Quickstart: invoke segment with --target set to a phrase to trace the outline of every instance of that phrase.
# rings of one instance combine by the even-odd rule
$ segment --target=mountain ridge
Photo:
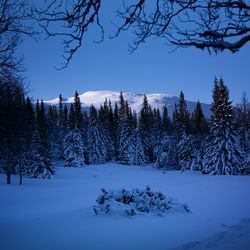
[[[119,98],[120,92],[118,91],[102,90],[104,91],[89,91],[85,92],[79,96],[81,101],[81,105],[83,109],[88,109],[92,105],[99,109],[101,105],[103,105],[105,99],[110,100],[113,107],[117,102],[119,105]],[[152,108],[159,108],[161,112],[163,105],[167,105],[169,116],[172,116],[173,110],[174,112],[174,107],[175,103],[178,103],[179,99],[177,96],[161,93],[156,93],[152,94],[146,94],[148,101]],[[138,94],[123,92],[124,100],[128,101],[128,103],[132,110],[135,110],[137,114],[140,112],[143,102],[144,94]],[[205,116],[208,117],[211,115],[210,106],[209,104],[201,103],[201,106]],[[197,102],[186,100],[188,110],[191,114],[195,108]],[[59,98],[55,98],[55,99],[44,101],[45,104],[50,105],[58,105],[59,101]],[[70,97],[68,98],[63,98],[63,103],[70,105],[70,103],[74,103],[74,97]]]

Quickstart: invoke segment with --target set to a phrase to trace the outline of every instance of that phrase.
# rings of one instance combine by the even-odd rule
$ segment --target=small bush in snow
[[[95,214],[97,215],[101,213],[106,214],[124,214],[129,216],[133,216],[137,214],[146,213],[157,213],[158,215],[162,215],[169,211],[174,211],[191,212],[186,204],[181,204],[171,199],[165,197],[165,195],[160,192],[154,192],[147,186],[145,190],[135,189],[129,191],[125,189],[121,189],[116,191],[111,190],[107,192],[104,188],[100,190],[103,192],[98,196],[97,200],[97,204],[93,208]]]

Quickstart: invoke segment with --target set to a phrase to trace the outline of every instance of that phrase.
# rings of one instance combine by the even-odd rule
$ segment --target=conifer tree
[[[177,128],[180,134],[184,133],[182,132],[184,131],[187,133],[189,129],[189,116],[190,116],[187,110],[187,106],[186,101],[185,101],[183,92],[181,91],[180,93],[179,102],[177,106],[175,106],[175,111],[174,115],[176,128]]]
[[[153,119],[153,115],[151,107],[148,103],[147,97],[145,96],[144,95],[143,103],[143,107],[142,107],[140,116],[139,121],[139,127],[138,125],[140,135],[144,149],[144,153],[149,162],[153,162],[154,158],[153,151],[153,139],[152,135]]]
[[[120,104],[121,102],[119,113],[119,127],[118,131],[119,131],[118,153],[117,158],[118,158],[118,162],[122,164],[129,164],[127,165],[133,164],[136,162],[140,163],[139,162],[139,154],[135,158],[136,143],[135,130],[133,124],[133,119],[131,109],[129,109],[128,104],[127,102],[124,102],[122,94],[121,93],[120,100]]]
[[[200,102],[198,101],[196,105],[196,107],[193,113],[192,114],[191,118],[192,132],[196,134],[197,135],[201,135],[206,133],[208,128],[207,123],[202,110]]]
[[[71,130],[73,130],[76,126],[75,112],[73,104],[71,102],[69,116],[68,125]]]
[[[250,117],[248,117],[250,113],[250,105],[247,97],[246,92],[243,92],[241,105],[240,103],[236,109],[235,116],[237,129],[239,130],[240,140],[240,142],[242,146],[242,148],[245,154],[246,155],[250,154],[250,142],[249,144],[250,138]]]
[[[109,146],[106,146],[107,150],[107,157],[106,161],[111,161],[109,160],[114,159],[115,155],[114,139],[112,135],[113,116],[112,111],[111,102],[109,106],[107,99],[105,99],[104,105],[100,107],[99,114],[99,119],[101,128],[102,128],[104,140],[105,145],[107,145]]]
[[[156,160],[158,156],[162,153],[163,149],[163,131],[161,117],[159,109],[154,109],[153,120],[152,134],[153,144],[153,152],[154,160]]]
[[[183,131],[182,139],[179,141],[177,149],[178,155],[178,169],[182,170],[180,171],[190,170],[192,167],[193,159],[195,158],[193,144],[193,139],[191,135],[188,135],[184,132]]]
[[[25,150],[22,148],[25,144],[26,139],[25,138],[26,131],[25,127],[26,123],[25,116],[25,104],[24,91],[23,86],[21,80],[15,77],[10,75],[5,77],[0,77],[0,145],[0,160],[6,173],[7,177],[7,184],[11,184],[11,174],[16,173],[22,169],[21,164],[23,167],[23,163],[25,156]]]
[[[59,110],[58,121],[58,125],[59,127],[63,125],[64,120],[63,105],[63,101],[61,93],[59,96]]]
[[[98,120],[96,108],[92,105],[90,107],[90,113],[88,129],[87,136],[87,142],[88,158],[88,162],[91,164],[101,164],[105,162],[107,152],[106,148],[105,141],[102,129]]]
[[[32,147],[33,149],[31,159],[32,162],[31,167],[30,175],[34,178],[50,178],[55,172],[53,168],[51,163],[50,148],[48,120],[46,115],[45,113],[45,109],[43,101],[42,100],[39,106],[39,102],[37,99],[36,109],[35,126],[34,124],[35,129],[32,140]],[[51,119],[53,120],[55,115],[52,107],[51,115]]]
[[[25,104],[25,108],[24,112],[25,122],[24,127],[25,125],[25,131],[24,135],[25,141],[23,146],[23,150],[25,155],[25,161],[23,165],[23,170],[19,171],[20,179],[22,174],[25,175],[29,175],[31,170],[30,168],[32,151],[33,150],[32,143],[32,138],[34,133],[35,127],[35,116],[32,104],[29,97],[27,97]]]
[[[44,145],[40,134],[39,132],[38,125],[36,122],[35,128],[32,139],[32,144],[33,150],[30,157],[31,161],[29,175],[34,178],[52,178],[50,177],[56,173],[51,165],[49,158],[48,151]]]
[[[231,103],[229,100],[229,92],[227,87],[221,78],[218,84],[217,79],[215,79],[214,87],[213,92],[213,101],[211,109],[213,113],[211,117],[210,132],[210,136],[208,140],[208,144],[206,146],[206,151],[204,163],[204,168],[203,172],[206,173],[226,175],[226,174],[235,175],[240,173],[242,168],[242,152],[240,147],[239,140],[237,136],[233,122],[233,109]]]
[[[63,148],[65,164],[64,166],[69,167],[81,167],[85,166],[85,161],[84,154],[85,148],[83,139],[80,130],[77,128],[73,128],[75,129],[70,130],[64,139],[63,144]]]
[[[114,139],[115,155],[115,160],[117,160],[118,154],[117,149],[118,151],[119,138],[119,134],[118,127],[119,121],[118,106],[116,102],[115,104],[113,118],[113,133]]]
[[[87,142],[87,134],[89,121],[89,117],[88,116],[87,111],[83,111],[82,118],[82,128],[81,130],[83,141],[86,148]],[[86,154],[86,150],[85,153],[85,158],[87,158]]]
[[[65,128],[66,128],[68,123],[68,109],[66,104],[64,104],[63,117],[64,125],[63,123],[64,127]]]
[[[189,114],[187,110],[187,106],[186,101],[185,101],[183,92],[182,91],[180,92],[179,103],[175,104],[175,108],[173,114],[173,123],[174,127],[173,131],[173,135],[171,138],[172,146],[176,147],[177,151],[173,151],[172,158],[173,156],[173,162],[175,162],[175,167],[176,169],[180,169],[180,160],[182,160],[178,157],[182,154],[178,150],[180,144],[182,140],[185,140],[186,135],[190,132],[189,129]]]
[[[162,126],[163,134],[166,135],[170,135],[171,131],[171,121],[168,115],[168,110],[166,105],[164,105],[163,108],[162,122]]]
[[[135,141],[134,152],[134,159],[133,164],[136,165],[145,165],[147,162],[144,152],[143,146],[141,140],[140,135],[138,131],[138,129],[136,129],[135,134],[135,138],[134,143]]]
[[[81,104],[80,98],[78,93],[76,90],[74,100],[74,111],[76,126],[81,132],[82,129],[82,119]]]

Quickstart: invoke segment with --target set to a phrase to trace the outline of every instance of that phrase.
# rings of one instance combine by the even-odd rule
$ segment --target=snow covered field
[[[6,185],[5,175],[0,174],[0,249],[34,250],[39,249],[141,249],[238,249],[250,249],[250,176],[217,176],[203,175],[199,173],[170,171],[165,174],[148,166],[144,167],[126,166],[115,164],[109,164],[94,166],[88,166],[82,169],[61,167],[58,163],[55,178],[50,180],[41,180],[24,178],[23,185],[19,187],[17,176],[12,176],[12,185]],[[170,197],[175,198],[181,203],[187,203],[192,213],[170,213],[162,217],[152,214],[138,215],[133,217],[104,215],[95,216],[92,208],[102,187],[107,189],[114,188],[145,188],[146,184],[150,186],[153,191],[159,191]]]

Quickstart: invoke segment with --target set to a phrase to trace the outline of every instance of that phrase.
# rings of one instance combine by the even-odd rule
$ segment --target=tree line
[[[229,99],[229,91],[222,79],[214,81],[213,100],[211,106],[212,116],[208,119],[204,115],[199,101],[193,113],[189,114],[183,92],[180,93],[179,102],[175,104],[175,108],[171,117],[168,113],[167,106],[163,106],[162,113],[159,109],[151,108],[145,95],[139,115],[129,107],[128,103],[120,92],[120,101],[113,106],[110,100],[106,100],[98,109],[92,105],[88,112],[82,110],[79,95],[75,92],[74,102],[69,107],[63,103],[62,95],[59,96],[59,103],[55,106],[45,106],[43,101],[37,100],[36,104],[32,103],[29,97],[25,97],[25,92],[20,78],[4,78],[0,83],[0,171],[5,172],[7,176],[7,183],[11,182],[11,174],[19,174],[21,184],[23,175],[38,178],[49,178],[56,173],[52,163],[59,160],[64,160],[66,167],[82,167],[89,164],[102,164],[106,162],[115,162],[128,165],[144,165],[152,162],[156,168],[182,170],[198,170],[206,174],[249,174],[249,151],[250,109],[246,94],[243,95],[242,104],[234,108]]]

